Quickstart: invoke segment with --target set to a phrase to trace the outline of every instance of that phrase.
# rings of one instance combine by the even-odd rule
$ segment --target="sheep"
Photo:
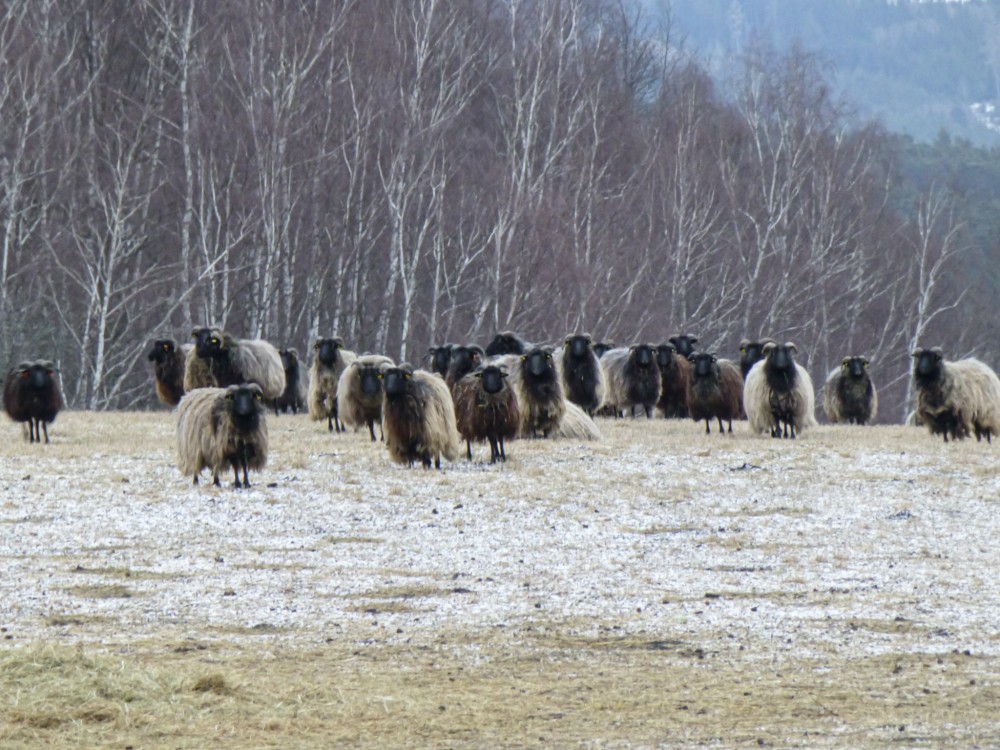
[[[917,390],[916,418],[926,424],[932,435],[943,434],[944,441],[964,439],[973,433],[979,441],[984,437],[990,442],[993,433],[1000,431],[1000,379],[990,367],[976,358],[968,358],[952,362],[945,360],[941,347],[918,348],[911,354],[914,359],[913,380]]]
[[[718,420],[719,434],[724,434],[723,420],[728,421],[728,432],[732,433],[732,420],[743,418],[743,379],[736,364],[726,359],[718,359],[715,353],[697,352],[690,355],[690,378],[687,390],[687,409],[692,419],[696,421],[704,419],[706,424],[706,434],[710,434],[710,422],[713,417]]]
[[[194,346],[190,344],[184,344],[178,349],[176,341],[171,338],[154,340],[152,348],[148,355],[147,359],[154,363],[155,386],[158,399],[166,406],[175,407],[184,394],[185,359]]]
[[[306,380],[302,372],[297,350],[293,348],[279,350],[279,354],[285,375],[285,388],[283,392],[273,403],[276,417],[281,411],[287,413],[290,409],[293,414],[297,414],[306,404],[308,390]]]
[[[47,425],[55,420],[56,416],[64,406],[58,375],[58,371],[53,362],[41,359],[31,362],[23,362],[8,371],[5,379],[3,396],[5,411],[14,422],[28,423],[28,434],[30,443],[42,443],[42,434],[46,444],[50,442],[47,429]]]
[[[688,359],[695,351],[694,345],[698,342],[698,338],[690,334],[674,335],[668,339],[669,343],[673,345],[680,356]]]
[[[442,457],[454,462],[460,452],[460,438],[456,424],[456,417],[451,394],[446,384],[435,374],[422,370],[415,370],[407,362],[397,366],[386,367],[381,373],[384,395],[384,421],[386,446],[393,461],[413,465],[418,459],[428,470],[432,464],[440,470]]]
[[[490,463],[494,464],[498,460],[506,462],[505,441],[516,438],[520,428],[520,413],[516,395],[508,381],[508,373],[499,366],[489,365],[467,375],[457,382],[452,390],[458,432],[467,442],[467,459],[472,459],[471,443],[489,440],[491,453]]]
[[[752,431],[759,433],[770,432],[772,437],[796,438],[796,433],[816,424],[814,413],[815,403],[813,384],[808,372],[794,361],[795,345],[790,342],[783,345],[768,342],[763,348],[764,358],[751,368],[744,385],[744,406]]]
[[[656,408],[667,418],[688,418],[687,400],[688,394],[688,386],[691,376],[691,363],[688,358],[679,354],[673,344],[661,344],[656,347],[656,359],[661,378],[661,389]]]
[[[594,343],[592,346],[594,352],[599,359],[603,357],[606,352],[614,348],[614,342],[609,340]]]
[[[277,348],[263,340],[238,339],[218,328],[201,328],[193,330],[192,335],[195,340],[195,355],[207,364],[215,385],[222,388],[246,382],[253,382],[259,384],[267,400],[278,398],[285,390],[285,374]],[[184,385],[187,391],[187,378]]]
[[[603,436],[592,418],[579,406],[569,401],[565,401],[565,411],[562,418],[551,434],[552,438],[563,438],[577,440],[599,440]]]
[[[452,351],[456,344],[447,343],[443,345],[429,348],[429,356],[431,364],[431,371],[437,373],[443,378],[447,375],[452,355]]]
[[[877,391],[868,371],[870,362],[867,358],[860,356],[844,357],[840,367],[831,371],[826,379],[823,390],[823,410],[826,417],[831,423],[847,422],[851,424],[863,425],[875,421],[878,405]]]
[[[452,346],[449,366],[445,377],[445,381],[450,389],[454,388],[456,383],[481,365],[484,359],[484,350],[477,345],[459,346]]]
[[[249,488],[248,469],[261,470],[266,464],[268,452],[268,437],[263,389],[255,382],[220,388],[206,388],[196,389],[186,394],[178,404],[177,443],[178,466],[183,476],[193,476],[193,484],[197,484],[202,470],[206,468],[212,470],[214,484],[220,487],[219,473],[233,467],[235,488]]]
[[[561,376],[565,399],[578,405],[591,416],[600,408],[604,401],[606,386],[604,372],[598,357],[593,351],[592,340],[589,334],[574,334],[566,338],[562,348],[554,355],[557,369]]]
[[[497,333],[491,342],[485,349],[485,356],[490,357],[499,355],[510,354],[522,355],[534,347],[525,341],[515,333],[507,331],[505,332]]]
[[[339,337],[317,339],[314,344],[314,356],[310,371],[308,397],[308,410],[311,421],[319,421],[326,419],[328,423],[328,430],[340,433],[346,429],[339,415],[338,394],[339,380],[344,372],[356,358],[356,353],[344,348],[344,341]]]
[[[660,396],[661,383],[659,366],[657,366],[654,347],[648,344],[635,344],[628,348],[617,348],[609,351],[600,359],[608,383],[606,401],[612,408],[616,416],[620,416],[626,407],[634,411],[634,405],[642,405],[647,418],[652,418],[653,410]]]
[[[753,341],[746,338],[741,340],[739,349],[740,353],[740,368],[744,382],[752,366],[763,358],[763,349],[766,344],[771,343],[777,343],[775,340],[768,337],[763,337]]]
[[[383,384],[380,375],[387,368],[395,365],[389,357],[367,354],[356,358],[341,374],[337,387],[337,409],[345,425],[357,429],[366,425],[369,430],[372,443],[376,441],[374,426],[377,421],[382,432],[381,439],[385,439],[383,425]]]
[[[536,347],[520,356],[511,373],[512,386],[516,394],[521,416],[520,434],[524,436],[537,437],[548,437],[559,425],[565,415],[566,405],[561,380],[556,370],[552,352],[549,348]]]

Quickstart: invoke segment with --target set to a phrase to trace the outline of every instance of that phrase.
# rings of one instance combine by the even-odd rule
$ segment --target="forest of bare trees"
[[[620,343],[663,340],[674,332],[695,332],[706,347],[732,357],[743,335],[793,339],[816,380],[846,354],[866,354],[882,389],[886,420],[903,417],[910,349],[917,341],[960,355],[984,344],[991,321],[961,314],[975,294],[954,281],[964,251],[961,216],[946,189],[934,188],[906,213],[891,204],[895,169],[879,128],[853,121],[829,90],[820,61],[806,53],[753,50],[734,63],[728,80],[713,80],[666,29],[650,27],[626,0],[218,0],[8,0],[0,10],[0,350],[3,363],[43,356],[59,361],[69,404],[94,409],[145,407],[154,401],[146,347],[160,334],[185,339],[192,326],[212,324],[304,351],[316,335],[341,335],[351,346],[417,362],[431,343],[485,341],[497,330],[514,329],[535,341],[555,341],[580,329]]]

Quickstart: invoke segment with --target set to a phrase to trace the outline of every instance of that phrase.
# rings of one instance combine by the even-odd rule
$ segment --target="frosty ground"
[[[269,465],[249,491],[190,485],[174,467],[174,417],[168,413],[68,413],[59,416],[49,446],[28,446],[9,422],[0,452],[3,662],[0,666],[0,746],[7,747],[333,747],[568,747],[781,746],[826,747],[992,746],[1000,733],[1000,582],[997,577],[1000,491],[996,445],[946,444],[913,427],[822,427],[789,442],[750,435],[744,422],[730,435],[710,434],[690,421],[600,420],[604,439],[593,443],[522,441],[511,443],[507,465],[489,466],[487,447],[439,472],[395,466],[365,432],[337,435],[301,416],[270,417],[272,448]]]

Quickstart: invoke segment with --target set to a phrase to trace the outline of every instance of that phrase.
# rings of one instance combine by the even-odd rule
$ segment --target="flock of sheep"
[[[506,460],[506,442],[519,437],[566,437],[581,440],[601,437],[593,416],[647,415],[704,420],[706,434],[715,420],[720,432],[732,432],[732,421],[746,419],[753,432],[789,438],[816,424],[814,387],[809,373],[795,361],[796,346],[767,338],[741,341],[738,363],[695,348],[698,338],[681,334],[658,346],[641,343],[622,348],[594,341],[587,334],[570,335],[559,348],[531,345],[512,333],[499,333],[488,346],[447,344],[429,349],[429,371],[379,355],[353,353],[339,337],[316,340],[310,370],[303,371],[296,349],[279,350],[266,341],[241,339],[213,326],[193,330],[193,343],[180,346],[172,339],[156,340],[150,353],[159,401],[177,409],[177,467],[196,484],[206,468],[219,486],[221,473],[233,470],[235,487],[250,487],[248,472],[264,468],[268,453],[267,410],[298,412],[305,408],[313,421],[326,421],[329,431],[367,428],[372,441],[383,440],[393,461],[440,468],[441,458],[457,460],[464,439],[466,457],[472,460],[472,443],[490,443],[490,463]],[[917,402],[913,420],[947,440],[991,438],[1000,428],[1000,378],[980,360],[946,361],[940,348],[918,349],[912,353]],[[51,361],[23,362],[6,373],[3,406],[12,419],[26,424],[30,442],[48,442],[47,426],[63,406],[57,370]],[[877,418],[877,392],[864,357],[850,356],[824,382],[822,408],[828,421],[863,425]]]

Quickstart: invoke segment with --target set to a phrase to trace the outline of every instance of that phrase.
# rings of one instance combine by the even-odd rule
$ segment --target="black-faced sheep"
[[[832,423],[844,422],[861,425],[873,422],[877,415],[878,401],[876,389],[869,373],[869,360],[860,356],[845,357],[840,366],[829,373],[823,388],[823,408],[826,418]]]
[[[174,339],[167,338],[154,341],[152,348],[148,355],[148,360],[154,363],[155,386],[158,398],[164,405],[172,407],[177,405],[184,393],[185,358],[194,347],[189,344],[178,347]]]
[[[521,417],[520,435],[527,437],[549,437],[550,433],[557,429],[566,412],[566,405],[561,380],[556,370],[552,352],[548,348],[536,347],[520,356],[518,363],[511,371],[512,386],[516,394]]]
[[[600,359],[609,351],[614,348],[614,342],[609,340],[593,343],[592,348],[596,356]]]
[[[380,373],[395,364],[389,357],[367,354],[356,358],[342,373],[337,388],[338,411],[344,424],[356,430],[363,426],[368,426],[372,442],[376,441],[374,426],[378,422],[384,441],[383,416],[383,384]]]
[[[489,365],[463,377],[452,389],[458,433],[467,441],[467,457],[472,460],[471,443],[489,441],[491,452],[490,464],[499,460],[506,461],[505,441],[516,438],[520,429],[520,415],[516,394],[508,382],[508,373],[498,366]]]
[[[27,423],[30,443],[41,442],[44,433],[44,443],[50,443],[46,426],[55,420],[56,416],[64,406],[57,370],[53,362],[46,360],[37,360],[33,362],[22,362],[8,372],[4,384],[4,408],[10,418],[16,422]]]
[[[554,354],[557,369],[561,376],[566,400],[579,406],[591,416],[600,408],[604,400],[606,387],[604,373],[598,357],[593,351],[592,340],[589,334],[575,334],[565,338],[562,349]]]
[[[408,363],[387,368],[383,371],[385,442],[392,460],[412,466],[418,460],[428,469],[433,465],[440,470],[442,456],[453,462],[460,452],[460,437],[457,431],[453,400],[447,385],[435,374],[422,370],[414,370]]]
[[[324,419],[328,420],[328,429],[339,433],[345,429],[339,414],[338,391],[340,378],[356,357],[355,353],[344,348],[344,341],[339,337],[319,338],[314,344],[314,359],[310,370],[308,400],[309,415],[312,421],[320,421]]]
[[[251,382],[260,385],[266,400],[274,399],[280,396],[285,388],[285,377],[280,355],[273,345],[263,340],[238,339],[217,328],[201,328],[193,330],[192,335],[195,340],[195,355],[207,365],[216,386],[221,388]],[[184,388],[189,391],[187,374]]]
[[[636,405],[641,405],[648,419],[652,417],[654,408],[660,396],[661,383],[659,367],[656,362],[655,348],[648,344],[637,344],[627,348],[618,348],[608,351],[600,361],[604,368],[607,385],[606,403],[611,406],[616,416],[621,415],[626,408],[633,412]]]
[[[814,413],[815,403],[813,384],[808,372],[794,361],[795,345],[790,342],[782,345],[770,342],[763,347],[764,358],[751,368],[744,385],[744,406],[752,431],[759,433],[770,432],[772,437],[795,438],[797,432],[816,424]]]
[[[452,355],[452,351],[456,344],[447,343],[443,345],[429,348],[429,356],[431,367],[431,371],[439,375],[443,378],[447,376],[448,371]]]
[[[740,368],[743,379],[745,380],[751,368],[759,361],[763,358],[763,349],[766,344],[771,343],[778,343],[774,340],[767,337],[763,337],[752,341],[745,338],[741,340],[739,349],[740,353]]]
[[[656,347],[656,359],[661,378],[661,387],[660,396],[657,403],[657,409],[667,418],[688,418],[688,413],[687,401],[688,397],[688,387],[691,376],[691,363],[688,358],[680,355],[673,344],[662,344]]]
[[[714,417],[718,422],[719,432],[724,434],[723,421],[728,421],[728,432],[732,433],[732,420],[743,418],[743,379],[736,364],[726,359],[718,359],[714,353],[696,352],[690,356],[691,367],[689,384],[687,394],[687,408],[691,418],[697,421],[704,419],[706,424],[706,434],[710,434],[710,422]]]
[[[232,466],[234,472],[234,488],[249,488],[248,469],[261,470],[266,464],[268,452],[268,440],[263,391],[256,382],[219,388],[201,388],[187,393],[178,405],[178,425],[177,430],[178,466],[184,476],[191,476],[195,485],[203,468],[212,470],[214,485],[220,486],[219,474]]]
[[[689,334],[671,336],[667,341],[672,344],[679,355],[685,358],[689,358],[695,351],[695,345],[698,341],[698,338]]]
[[[990,442],[993,433],[1000,431],[1000,380],[992,369],[978,359],[968,358],[953,362],[945,360],[941,347],[918,348],[911,354],[914,359],[913,380],[917,390],[916,418],[925,423],[932,434],[942,434],[945,441],[963,439],[974,433],[979,441],[984,437]]]
[[[279,350],[279,354],[285,375],[285,388],[281,396],[274,400],[274,407],[276,416],[282,412],[286,413],[290,410],[293,414],[297,414],[307,403],[307,384],[301,368],[297,350],[291,348]]]
[[[461,379],[483,364],[484,356],[484,351],[479,345],[457,346],[452,347],[449,366],[445,377],[445,381],[450,389]]]
[[[497,333],[491,342],[485,349],[485,355],[488,357],[510,354],[523,355],[533,346],[514,333],[508,331],[506,332]]]

